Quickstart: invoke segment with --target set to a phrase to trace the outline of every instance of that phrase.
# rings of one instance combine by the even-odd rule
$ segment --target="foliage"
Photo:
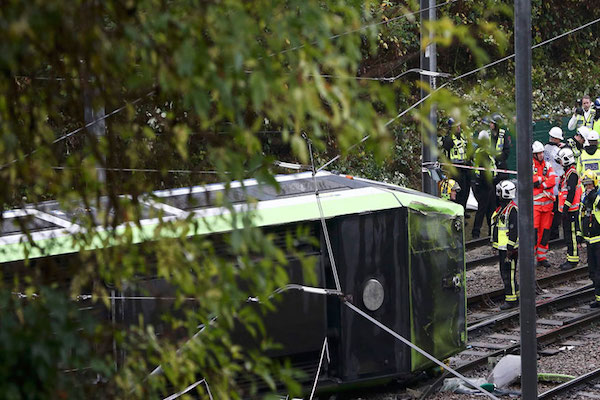
[[[312,258],[303,256],[300,244],[311,240],[307,231],[267,232],[254,228],[252,199],[244,210],[238,213],[227,195],[213,200],[231,213],[226,222],[235,227],[230,235],[187,238],[199,225],[191,219],[168,221],[162,213],[154,215],[161,223],[144,245],[135,245],[132,229],[146,211],[141,194],[160,189],[222,181],[229,190],[231,181],[254,177],[261,184],[275,186],[273,160],[310,162],[307,139],[313,144],[317,167],[339,153],[344,157],[331,169],[418,187],[421,173],[419,125],[427,127],[427,115],[432,105],[465,123],[489,102],[488,93],[503,97],[511,90],[502,81],[505,70],[491,70],[499,85],[482,89],[486,98],[475,97],[478,76],[463,86],[452,85],[435,92],[420,109],[397,121],[394,117],[417,101],[417,89],[430,90],[428,86],[414,81],[415,76],[392,82],[354,78],[395,76],[417,62],[419,50],[430,42],[419,43],[419,18],[401,15],[417,8],[417,2],[307,1],[228,0],[203,2],[194,0],[82,1],[67,3],[55,0],[9,1],[0,10],[0,118],[0,175],[7,189],[0,194],[4,209],[55,198],[81,228],[75,238],[81,252],[75,257],[28,262],[4,278],[1,290],[8,300],[13,292],[48,294],[40,289],[59,282],[63,299],[92,294],[95,308],[110,313],[119,307],[114,295],[147,291],[152,278],[166,281],[175,294],[161,314],[139,319],[136,325],[119,326],[97,323],[88,343],[99,341],[111,349],[88,355],[105,384],[92,386],[82,379],[83,390],[118,398],[148,398],[168,395],[204,378],[218,398],[240,398],[239,380],[251,381],[247,394],[255,395],[259,384],[275,391],[276,382],[284,382],[290,395],[299,394],[296,370],[267,358],[264,352],[274,347],[260,320],[278,304],[270,293],[290,281],[285,269],[290,255],[301,260],[306,283],[315,283]],[[447,16],[427,25],[440,49],[439,69],[456,75],[508,51],[510,13],[505,2],[488,0],[484,5],[460,1],[447,7]],[[114,112],[103,123],[83,128],[85,103],[88,110]],[[56,363],[39,396],[62,387],[61,363]],[[241,327],[257,344],[255,349],[244,348],[230,332]],[[260,298],[265,308],[255,308],[245,302],[250,297]],[[99,242],[110,246],[90,252],[90,244]],[[100,366],[116,364],[119,368],[113,375]],[[32,222],[23,217],[19,226],[26,231]],[[194,393],[206,397],[204,386],[198,385]],[[0,334],[17,335],[1,326]],[[98,167],[108,168],[105,181]],[[148,375],[159,364],[161,373]],[[157,171],[126,171],[122,169],[148,169]],[[62,343],[47,343],[61,350]],[[352,147],[369,134],[369,140]],[[23,327],[31,322],[18,320]]]

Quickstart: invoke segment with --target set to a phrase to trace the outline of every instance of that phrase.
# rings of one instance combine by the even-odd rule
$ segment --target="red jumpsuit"
[[[549,239],[553,216],[553,206],[555,198],[553,192],[557,177],[550,164],[544,160],[540,162],[534,156],[533,161],[533,177],[534,189],[533,187],[534,228],[536,231],[537,243],[535,249],[537,256],[537,261],[540,262],[546,260]]]

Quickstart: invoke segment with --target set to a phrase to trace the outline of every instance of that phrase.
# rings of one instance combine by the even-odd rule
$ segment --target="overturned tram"
[[[384,330],[383,325],[438,359],[444,359],[464,349],[467,340],[466,313],[466,280],[464,248],[464,211],[460,205],[394,185],[325,172],[276,176],[278,190],[251,180],[231,184],[228,190],[218,184],[153,192],[152,201],[144,204],[143,219],[133,227],[133,236],[143,241],[143,231],[157,226],[156,210],[165,218],[181,218],[192,213],[199,219],[215,221],[201,226],[194,234],[219,235],[232,229],[216,220],[227,210],[214,206],[214,199],[226,195],[234,206],[243,206],[250,195],[255,201],[255,224],[273,232],[298,226],[308,227],[320,244],[309,249],[316,258],[317,285],[308,288],[303,284],[300,262],[292,260],[287,267],[290,280],[289,290],[282,291],[277,310],[265,317],[265,325],[272,339],[282,346],[270,356],[290,360],[293,365],[306,371],[308,387],[317,376],[319,387],[364,383],[375,380],[407,377],[434,365],[431,361]],[[46,202],[22,209],[4,212],[0,242],[0,262],[5,270],[20,267],[26,257],[42,265],[49,260],[58,263],[78,254],[71,237],[78,233],[74,216],[62,210],[57,202]],[[168,293],[168,285],[161,278],[149,277],[128,292],[122,293],[124,300],[112,304],[116,309],[105,316],[120,324],[135,323],[140,315],[147,321],[160,326],[160,314],[169,304],[158,299]],[[330,359],[319,369],[325,337]],[[30,236],[19,232],[25,217]],[[134,296],[140,293],[140,285],[147,298],[137,301]],[[360,309],[364,316],[345,306],[346,302]],[[24,242],[32,239],[36,245],[26,250]],[[90,246],[103,246],[100,242]]]

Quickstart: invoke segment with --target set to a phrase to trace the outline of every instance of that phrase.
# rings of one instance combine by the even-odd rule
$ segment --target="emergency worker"
[[[560,270],[567,270],[576,267],[579,262],[579,258],[577,242],[577,236],[579,217],[579,211],[582,192],[581,183],[576,170],[575,159],[572,150],[568,148],[560,149],[557,157],[564,168],[564,172],[561,176],[560,183],[560,189],[558,203],[558,209],[562,216],[563,230],[565,240],[567,244],[567,261],[560,266]]]
[[[511,138],[508,132],[500,126],[503,120],[501,115],[496,113],[492,115],[489,124],[491,136],[491,143],[492,147],[495,151],[495,162],[498,169],[507,169],[508,167],[507,161],[510,155],[511,143]],[[502,180],[508,179],[508,174],[499,172],[496,177],[496,183]]]
[[[440,194],[442,198],[450,201],[457,202],[457,196],[461,189],[460,185],[456,181],[452,179],[444,179],[440,181],[439,190]]]
[[[558,160],[558,154],[560,150],[564,145],[562,142],[563,138],[563,130],[559,127],[552,127],[549,132],[549,141],[544,147],[544,159],[551,164],[552,167],[558,177],[562,176],[564,172],[562,166]],[[558,197],[557,197],[559,190],[559,182],[558,178],[554,189],[555,201],[553,207],[553,219],[550,231],[550,240],[555,239],[559,237],[559,229],[561,222],[561,214],[559,214],[558,203]]]
[[[580,217],[582,233],[584,238],[587,243],[588,264],[590,279],[592,280],[595,292],[595,300],[589,305],[593,308],[600,308],[600,196],[598,196],[598,181],[596,173],[591,170],[587,170],[582,177],[582,183],[585,189],[585,195],[582,204]]]
[[[514,201],[516,194],[516,187],[514,183],[505,179],[496,185],[496,194],[500,199],[500,203],[493,215],[492,220],[492,243],[493,247],[499,250],[499,260],[500,274],[504,285],[505,301],[500,307],[501,311],[518,306],[518,285],[516,281],[516,267],[518,256],[518,208]]]
[[[443,138],[442,143],[443,148],[446,152],[447,156],[452,164],[463,166],[467,166],[467,152],[468,142],[466,137],[462,131],[460,124],[456,122],[452,117],[448,122],[449,130],[448,134]],[[466,206],[470,190],[470,170],[464,168],[456,167],[451,177],[456,181],[462,190],[457,193],[457,203],[462,205],[466,210]],[[467,217],[465,212],[465,218]]]
[[[474,173],[475,177],[473,188],[474,195],[477,201],[478,206],[472,230],[472,237],[475,239],[480,237],[480,233],[484,218],[487,222],[490,234],[491,236],[491,218],[496,206],[496,201],[493,182],[496,175],[495,169],[496,167],[494,158],[491,154],[490,143],[490,133],[486,130],[482,130],[478,136],[478,147],[474,155],[474,166],[488,169],[485,171],[475,169]]]
[[[598,148],[598,140],[599,136],[598,132],[594,131],[589,131],[587,138],[588,145],[584,147],[582,152],[580,156],[578,167],[578,173],[582,176],[585,171],[590,170],[594,170],[598,175],[600,168],[600,151]]]
[[[534,225],[536,236],[537,237],[535,251],[537,255],[537,265],[547,268],[551,266],[547,260],[548,245],[553,215],[553,206],[555,198],[553,192],[555,184],[557,178],[550,164],[544,160],[544,147],[541,142],[535,141],[532,146],[533,158],[533,191]]]
[[[591,99],[589,95],[584,95],[582,99],[580,104],[573,108],[573,114],[568,124],[568,130],[574,130],[582,126],[586,126],[591,130],[593,127],[595,115],[595,110],[591,106]]]
[[[587,140],[587,137],[590,131],[590,129],[584,126],[578,128],[573,138],[567,139],[567,145],[570,147],[574,154],[575,159],[577,164],[579,163],[579,159],[584,146]]]

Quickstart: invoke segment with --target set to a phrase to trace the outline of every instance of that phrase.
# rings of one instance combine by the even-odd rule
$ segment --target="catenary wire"
[[[497,60],[453,78],[432,91],[413,104],[408,108],[404,110],[388,121],[385,125],[386,127],[425,101],[437,92],[451,83],[459,80],[493,66],[501,63],[515,57],[515,53]],[[531,49],[535,49],[541,47],[571,34],[600,22],[600,18],[599,18],[580,26],[532,46]],[[342,156],[339,154],[318,168],[317,173],[336,161]],[[372,135],[367,135],[358,142],[348,148],[348,151],[367,140]]]
[[[375,26],[386,25],[397,20],[421,13],[422,12],[441,7],[459,0],[449,0],[445,2],[438,4],[434,6],[418,10],[419,11],[409,12],[396,17],[391,18],[387,20],[369,24],[364,25],[354,29],[344,32],[330,36],[327,40],[334,40],[340,37],[362,31]],[[268,55],[271,57],[290,52],[304,48],[307,44],[303,44]],[[311,43],[312,46],[318,43],[317,41]]]

